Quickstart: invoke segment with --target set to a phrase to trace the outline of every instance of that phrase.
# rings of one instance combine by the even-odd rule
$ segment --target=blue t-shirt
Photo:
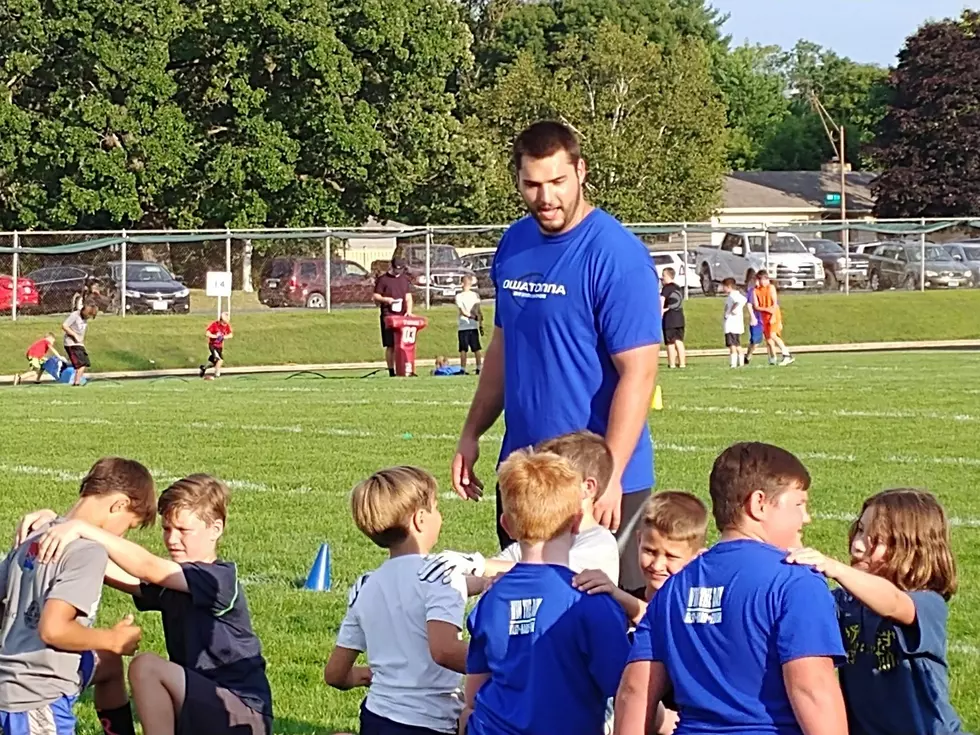
[[[832,657],[840,664],[844,654],[833,598],[824,578],[809,568],[785,563],[786,551],[754,540],[737,540],[718,543],[669,579],[652,601],[636,632],[630,661],[662,661],[671,681],[681,720],[675,734],[721,733],[797,735],[801,734],[784,685],[782,665],[803,657]]]
[[[474,711],[467,724],[469,735],[577,735],[594,735],[602,732],[607,700],[616,693],[629,651],[626,617],[619,605],[608,595],[587,595],[572,587],[573,571],[562,566],[519,563],[490,587],[470,615],[466,624],[471,637],[467,658],[467,673],[490,673],[489,681],[477,692]]]
[[[490,274],[496,288],[495,325],[503,329],[505,357],[504,416],[506,429],[501,452],[501,461],[513,451],[572,431],[589,429],[605,437],[613,393],[619,379],[611,356],[633,349],[660,343],[662,334],[658,280],[652,259],[643,243],[606,212],[596,209],[571,231],[557,236],[543,235],[533,217],[526,217],[513,224],[502,237]],[[645,423],[635,451],[624,472],[621,485],[626,493],[652,488],[654,481],[652,439]]]
[[[863,605],[840,587],[834,593],[848,663],[840,668],[840,679],[845,699],[851,735],[942,735],[962,732],[962,724],[950,702],[947,658],[947,605],[941,595],[932,591],[910,592],[916,611],[916,619],[909,627],[881,617]]]

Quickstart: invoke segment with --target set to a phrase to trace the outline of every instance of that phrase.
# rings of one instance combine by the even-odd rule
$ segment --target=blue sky
[[[980,0],[708,0],[711,5],[731,16],[722,31],[732,36],[732,45],[738,45],[747,40],[752,43],[776,44],[789,49],[800,37],[815,42],[855,61],[891,65],[907,37],[915,32],[920,25],[929,20],[959,16],[964,8],[980,9]]]

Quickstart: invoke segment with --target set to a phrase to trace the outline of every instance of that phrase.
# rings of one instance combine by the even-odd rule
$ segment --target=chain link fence
[[[477,291],[484,300],[495,297],[490,270],[504,224],[471,227],[355,228],[348,229],[61,232],[0,232],[0,316],[13,319],[30,314],[68,313],[87,300],[109,315],[204,312],[217,308],[258,309],[298,307],[331,310],[372,306],[374,282],[396,254],[404,259],[413,283],[415,303],[426,308],[453,301],[466,275],[475,275]],[[741,284],[764,267],[784,289],[839,291],[899,289],[918,290],[980,286],[980,219],[945,220],[754,223],[641,223],[626,226],[647,244],[659,272],[670,266],[686,295],[715,293],[719,281],[731,276]],[[207,290],[209,273],[230,274],[233,295],[221,304]]]

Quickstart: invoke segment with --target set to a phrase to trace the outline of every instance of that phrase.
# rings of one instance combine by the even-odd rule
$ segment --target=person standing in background
[[[473,351],[476,367],[476,374],[479,375],[482,367],[482,350],[480,338],[483,332],[483,319],[480,307],[480,298],[478,293],[471,289],[475,281],[475,276],[468,275],[463,277],[462,286],[463,290],[456,296],[455,301],[458,312],[458,346],[460,358],[460,366],[465,373],[467,362],[467,351]]]
[[[388,271],[377,278],[373,298],[374,302],[380,306],[380,324],[382,343],[385,350],[387,367],[390,376],[395,378],[395,332],[387,327],[385,319],[391,315],[411,315],[413,310],[413,299],[411,291],[411,281],[405,273],[406,262],[400,257],[393,257]]]
[[[92,365],[84,343],[89,320],[93,319],[97,316],[98,309],[96,305],[89,303],[84,306],[78,311],[72,312],[62,324],[64,335],[63,343],[69,360],[75,371],[71,384],[75,386],[81,385],[84,371]]]
[[[685,334],[685,317],[683,309],[683,292],[674,281],[676,275],[673,268],[668,267],[663,270],[663,286],[661,291],[662,329],[668,356],[668,368],[686,368],[686,350],[684,342]]]

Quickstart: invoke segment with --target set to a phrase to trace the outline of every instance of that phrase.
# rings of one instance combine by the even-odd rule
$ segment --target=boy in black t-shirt
[[[271,735],[273,714],[270,689],[260,642],[252,628],[248,606],[233,563],[217,559],[217,544],[223,532],[227,513],[228,489],[221,481],[201,473],[177,481],[163,492],[158,503],[165,543],[171,559],[160,558],[136,544],[75,520],[56,525],[41,538],[41,553],[57,557],[75,538],[91,539],[105,548],[112,562],[106,572],[106,583],[132,595],[138,609],[161,611],[169,661],[151,652],[135,656],[129,668],[129,682],[145,735],[205,733],[209,735]]]
[[[675,275],[674,268],[666,267],[662,273],[663,286],[661,292],[661,306],[663,318],[663,335],[667,350],[669,368],[686,368],[686,351],[684,343],[685,331],[685,320],[683,308],[683,291],[674,283]]]

